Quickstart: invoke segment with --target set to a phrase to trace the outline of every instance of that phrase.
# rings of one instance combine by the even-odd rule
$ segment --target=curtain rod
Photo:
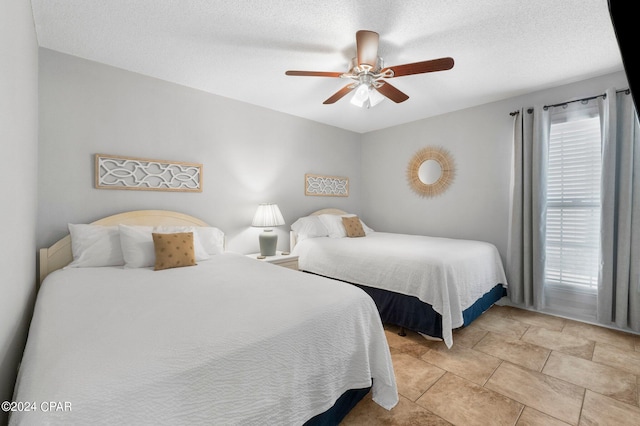
[[[544,109],[567,105],[571,103],[578,102],[587,102],[594,99],[601,97],[606,98],[606,93],[598,95],[569,101],[556,104],[543,106]],[[619,90],[615,93],[624,93],[628,95],[630,94],[630,89],[625,89]],[[513,111],[508,115],[513,116],[519,114],[519,111]],[[529,114],[533,112],[533,108],[528,108],[527,111]]]

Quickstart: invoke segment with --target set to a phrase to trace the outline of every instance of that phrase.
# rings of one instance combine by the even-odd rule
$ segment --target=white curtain
[[[624,92],[618,93],[611,88],[600,102],[603,138],[602,192],[601,237],[601,261],[599,278],[597,318],[600,323],[640,331],[640,133],[637,114],[631,96]]]
[[[508,296],[512,302],[536,309],[544,308],[545,223],[546,213],[546,182],[549,133],[550,129],[550,112],[541,107],[522,109],[516,114],[514,124],[512,178],[511,183],[511,207],[509,229],[509,241],[507,263]]]

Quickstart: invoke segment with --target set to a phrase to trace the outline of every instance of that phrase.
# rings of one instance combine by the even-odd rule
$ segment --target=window
[[[599,116],[597,106],[577,104],[566,108],[556,108],[552,114],[548,156],[546,254],[545,285],[560,290],[595,294],[597,290],[599,266],[599,258],[601,163],[601,136]]]

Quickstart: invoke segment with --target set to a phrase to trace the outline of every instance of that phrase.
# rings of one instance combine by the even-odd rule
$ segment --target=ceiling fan
[[[356,56],[352,60],[351,67],[347,72],[301,71],[291,70],[284,72],[287,76],[296,76],[332,77],[354,80],[345,86],[323,102],[323,104],[333,104],[356,88],[356,92],[351,101],[355,105],[368,108],[375,106],[386,97],[398,104],[405,101],[410,97],[384,79],[387,79],[409,75],[427,73],[452,69],[454,62],[453,58],[449,57],[401,65],[385,67],[382,59],[378,55],[379,34],[375,32],[366,30],[356,31]]]

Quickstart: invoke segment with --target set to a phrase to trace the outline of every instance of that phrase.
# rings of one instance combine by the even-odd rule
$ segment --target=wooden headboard
[[[327,209],[322,209],[314,212],[309,215],[313,215],[330,214],[339,215],[348,214],[348,213],[342,210],[334,208],[325,208]]]
[[[318,210],[309,214],[309,216],[316,215],[327,214],[331,214],[338,215],[349,214],[342,210],[335,208],[326,208],[324,209]],[[290,251],[292,251],[297,243],[297,235],[294,231],[290,231]]]
[[[171,211],[159,210],[138,210],[117,214],[100,219],[91,223],[96,225],[113,226],[121,224],[128,225],[161,226],[210,226],[205,222],[197,218],[181,213]],[[43,248],[39,250],[39,283],[41,284],[44,279],[49,273],[62,268],[70,263],[73,259],[70,235],[67,235],[48,248]]]

